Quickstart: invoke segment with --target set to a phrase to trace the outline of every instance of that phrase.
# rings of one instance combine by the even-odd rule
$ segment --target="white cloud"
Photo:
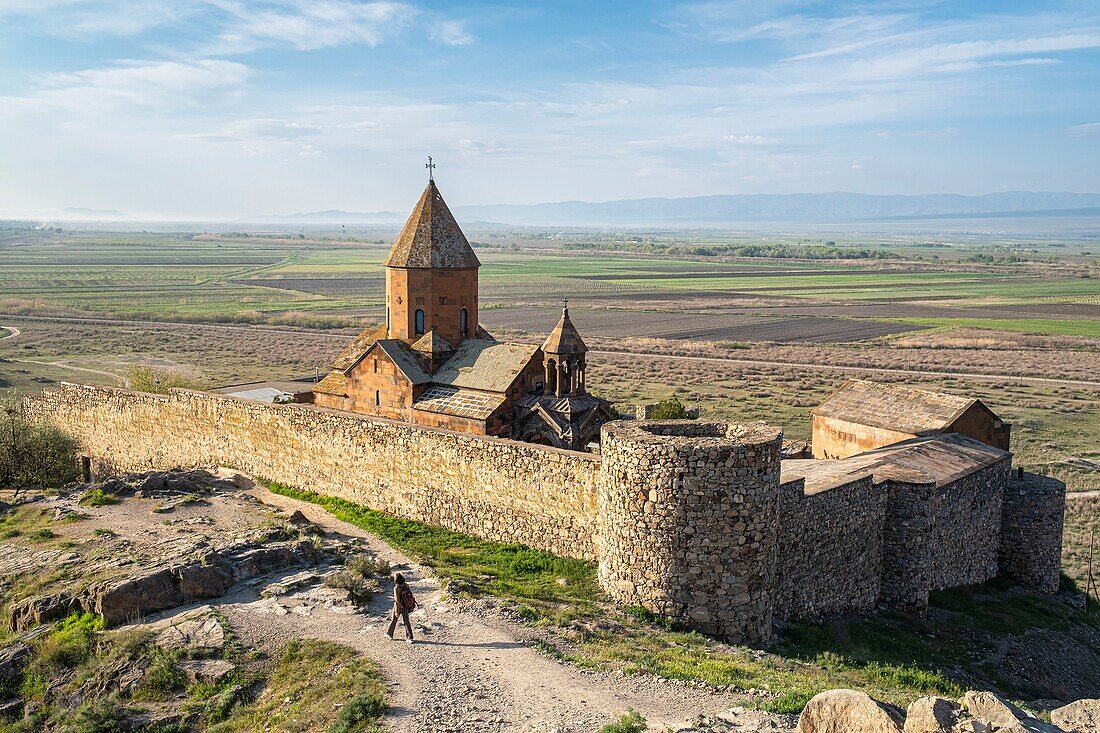
[[[740,135],[725,135],[719,138],[719,141],[729,143],[740,145],[764,145],[777,142],[776,138],[770,138],[759,135],[742,134]]]
[[[456,46],[468,45],[474,42],[474,37],[466,31],[465,25],[462,21],[454,20],[445,20],[436,22],[432,25],[429,36],[433,40],[438,41],[447,45]]]
[[[244,64],[218,59],[204,59],[191,62],[164,61],[152,62],[135,62],[109,67],[69,73],[46,74],[38,77],[39,88],[28,96],[6,99],[9,103],[25,109],[64,107],[83,110],[122,106],[137,106],[169,109],[193,103],[206,93],[240,84],[250,76],[252,70]]]
[[[399,2],[357,2],[353,0],[280,0],[260,4],[239,2],[235,0],[207,0],[230,17],[219,35],[218,51],[244,53],[269,45],[287,45],[300,50],[308,50],[354,44],[375,46],[409,24],[418,12],[413,6]]]
[[[1070,135],[1077,137],[1083,137],[1095,135],[1100,135],[1100,122],[1096,122],[1090,123],[1076,125],[1069,128]]]

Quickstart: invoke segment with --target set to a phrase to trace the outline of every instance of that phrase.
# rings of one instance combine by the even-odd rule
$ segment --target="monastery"
[[[383,329],[365,329],[336,359],[329,374],[313,388],[312,402],[318,406],[480,435],[489,435],[581,451],[599,440],[601,425],[614,418],[609,403],[586,392],[586,346],[564,307],[560,320],[541,346],[499,342],[480,325],[478,315],[478,258],[431,178],[384,262],[386,285],[386,319]]]

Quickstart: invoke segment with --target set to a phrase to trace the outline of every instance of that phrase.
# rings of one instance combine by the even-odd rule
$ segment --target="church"
[[[614,418],[608,402],[587,393],[585,380],[587,348],[564,307],[560,320],[541,346],[499,342],[478,323],[478,270],[481,264],[430,175],[427,186],[384,261],[386,288],[386,315],[384,327],[366,329],[337,357],[329,374],[314,386],[312,400],[318,406],[468,433],[496,436],[582,451],[598,441],[602,424]]]

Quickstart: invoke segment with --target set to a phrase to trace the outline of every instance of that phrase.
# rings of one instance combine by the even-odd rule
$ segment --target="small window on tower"
[[[374,359],[373,360],[373,370],[376,374],[378,371],[379,363],[377,358],[376,358]]]
[[[460,332],[463,337],[468,336],[468,313],[466,308],[462,308],[460,311]]]
[[[380,406],[380,390],[376,390],[375,397],[375,404],[376,406]]]
[[[415,333],[422,336],[425,332],[425,322],[424,311],[418,308],[415,312]]]

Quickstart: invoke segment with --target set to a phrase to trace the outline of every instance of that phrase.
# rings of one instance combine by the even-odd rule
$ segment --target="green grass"
[[[231,712],[226,720],[206,729],[211,733],[242,733],[261,730],[273,733],[287,733],[305,730],[338,733],[381,733],[380,720],[386,709],[383,678],[375,665],[348,647],[325,641],[305,639],[292,641],[281,656],[265,687],[256,700]]]
[[[263,482],[274,493],[320,505],[338,518],[375,534],[398,549],[412,556],[444,578],[456,583],[455,587],[509,598],[542,614],[552,614],[560,605],[590,610],[601,597],[595,575],[595,565],[584,561],[562,558],[518,544],[505,544],[476,539],[467,535],[378,512],[345,500],[302,491],[271,482]]]
[[[101,488],[97,488],[86,491],[82,496],[78,502],[82,505],[96,507],[117,504],[120,500],[116,495],[106,492]]]
[[[814,694],[833,688],[862,689],[877,698],[903,705],[922,695],[957,696],[974,684],[1017,696],[985,661],[1004,640],[1039,628],[1067,633],[1080,626],[1100,627],[1100,621],[1051,598],[1022,592],[998,583],[933,594],[929,617],[921,618],[890,612],[818,622],[790,622],[765,653],[745,647],[725,645],[639,608],[619,609],[601,601],[591,566],[510,545],[493,543],[375,512],[346,501],[269,484],[275,493],[320,504],[339,518],[367,530],[434,567],[440,576],[454,580],[477,578],[483,591],[512,601],[523,619],[549,629],[552,639],[536,644],[543,652],[578,666],[695,682],[736,690],[765,690],[764,695],[746,696],[744,703],[772,712],[797,713]],[[555,582],[558,576],[573,579],[564,587]]]
[[[1010,319],[949,317],[939,318],[914,317],[905,318],[878,319],[931,327],[950,328],[968,328],[987,329],[1046,335],[1061,335],[1100,338],[1100,319],[1044,319],[1040,318]]]

